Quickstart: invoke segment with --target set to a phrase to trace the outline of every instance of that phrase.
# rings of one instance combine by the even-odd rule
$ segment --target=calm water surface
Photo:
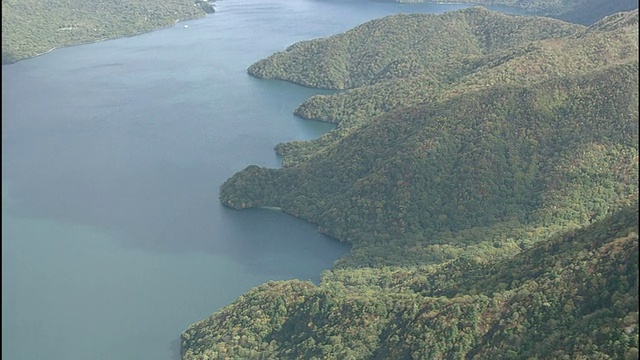
[[[262,0],[219,1],[216,14],[143,35],[53,51],[47,55],[2,67],[2,358],[10,360],[179,359],[179,334],[190,324],[211,314],[254,286],[269,280],[298,278],[318,282],[320,273],[349,250],[347,246],[317,233],[313,225],[271,210],[232,211],[218,203],[218,188],[228,177],[250,164],[279,167],[280,161],[272,149],[279,142],[315,138],[332,127],[327,124],[305,121],[292,116],[293,108],[318,91],[280,82],[255,79],[246,74],[246,68],[254,62],[297,41],[333,35],[371,19],[398,12],[443,12],[466,7],[462,5],[401,5],[362,1]]]

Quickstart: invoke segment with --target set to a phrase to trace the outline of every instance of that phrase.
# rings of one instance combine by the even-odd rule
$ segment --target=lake
[[[280,167],[280,160],[272,148],[281,142],[316,138],[333,126],[296,118],[291,113],[303,100],[320,91],[277,81],[258,80],[246,74],[247,66],[298,41],[333,35],[371,19],[402,12],[440,13],[467,7],[463,5],[405,5],[365,1],[259,0],[219,1],[216,14],[143,35],[56,50],[45,55],[2,67],[2,358],[10,360],[179,359],[179,336],[188,326],[228,304],[252,287],[269,280],[300,279],[318,282],[321,272],[350,249],[347,245],[317,233],[314,225],[275,211],[258,209],[235,211],[220,206],[218,188],[229,176],[251,164]]]

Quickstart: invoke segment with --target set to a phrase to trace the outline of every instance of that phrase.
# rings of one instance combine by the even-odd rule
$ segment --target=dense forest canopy
[[[2,63],[6,64],[45,53],[59,47],[79,44],[132,35],[172,25],[177,21],[198,18],[215,11],[215,0],[167,0],[163,1],[141,0],[92,1],[74,0],[51,0],[46,2],[31,0],[2,0]],[[567,21],[590,25],[605,16],[617,12],[631,10],[638,7],[638,0],[540,0],[536,1],[522,0],[468,0],[467,4],[488,5],[497,5],[521,8],[531,13],[553,16]],[[387,0],[389,1],[419,3],[436,3],[441,2],[436,0]]]
[[[303,117],[336,122],[339,127],[315,141],[280,144],[276,148],[284,157],[284,169],[250,167],[228,180],[221,188],[221,202],[232,207],[276,206],[319,225],[322,232],[354,244],[352,254],[340,262],[352,265],[388,265],[436,261],[459,256],[461,252],[476,248],[478,252],[488,251],[482,243],[495,236],[504,237],[514,250],[541,238],[558,227],[575,226],[637,201],[638,81],[637,12],[614,15],[588,28],[551,19],[506,15],[476,8],[440,15],[396,15],[362,25],[346,33],[328,38],[299,43],[251,66],[248,71],[257,76],[278,78],[306,85],[324,83],[340,89],[344,83],[351,89],[331,95],[316,95],[295,111]],[[448,33],[443,31],[438,41],[427,35],[437,28],[451,28],[451,45],[442,40]],[[387,71],[401,61],[412,64],[410,73]],[[416,37],[426,43],[422,51],[401,51],[402,46],[416,48]],[[324,59],[325,69],[302,65],[320,58]],[[394,31],[402,34],[390,40]],[[402,29],[412,29],[410,36]]]
[[[319,286],[297,280],[268,283],[252,290],[212,316],[193,325],[183,333],[183,360],[240,358],[248,359],[468,359],[638,359],[638,209],[625,209],[581,229],[559,234],[512,258],[488,264],[465,258],[433,266],[367,268],[326,271]]]
[[[2,63],[5,64],[44,53],[59,47],[97,41],[142,33],[171,25],[178,21],[201,17],[212,10],[208,1],[178,0],[166,0],[162,1],[148,0],[83,1],[77,0],[50,0],[45,2],[32,0],[2,0]]]
[[[476,7],[440,15],[402,14],[375,20],[329,38],[300,42],[252,65],[247,71],[257,77],[282,80],[337,91],[312,97],[295,110],[300,117],[336,123],[336,129],[315,140],[277,144],[276,151],[284,157],[281,170],[251,165],[231,178],[220,188],[220,201],[230,208],[273,206],[318,225],[319,231],[354,245],[351,253],[323,274],[320,285],[296,280],[269,283],[257,287],[213,315],[193,325],[182,334],[183,360],[227,358],[260,359],[541,358],[638,359],[638,0],[470,0],[473,4],[514,6],[555,18],[506,15]],[[57,47],[131,35],[199,17],[211,10],[209,2],[186,0],[148,1],[2,0],[2,58],[4,64],[40,54]]]
[[[250,166],[223,183],[219,196],[224,205],[235,208],[273,206],[317,224],[320,231],[353,245],[352,252],[323,274],[320,286],[300,281],[274,282],[258,287],[183,333],[183,359],[219,358],[360,359],[420,358],[427,359],[466,358],[638,358],[638,10],[613,14],[588,27],[546,18],[505,15],[477,7],[440,15],[397,15],[375,20],[329,38],[301,42],[252,65],[248,70],[251,75],[341,91],[312,97],[295,110],[301,117],[337,123],[336,129],[313,141],[278,144],[275,149],[284,157],[282,170]]]
[[[628,11],[638,8],[638,0],[617,0],[613,1],[609,0],[469,0],[464,3],[486,6],[505,6],[523,9],[533,14],[550,16],[567,21],[588,25],[592,24],[604,17],[617,12]],[[443,1],[435,0],[387,0],[402,3],[440,3]]]

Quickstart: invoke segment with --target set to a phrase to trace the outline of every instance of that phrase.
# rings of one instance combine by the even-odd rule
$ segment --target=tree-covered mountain
[[[283,80],[314,79],[328,83],[363,85],[345,92],[313,97],[296,111],[305,117],[337,122],[338,127],[316,141],[281,144],[276,148],[284,157],[284,169],[270,169],[251,166],[229,179],[221,188],[221,202],[233,208],[273,206],[317,224],[324,233],[353,244],[353,252],[343,262],[352,265],[385,265],[432,262],[452,258],[472,249],[480,254],[488,250],[485,244],[497,236],[507,240],[515,250],[559,227],[581,224],[637,200],[638,160],[638,71],[637,12],[614,15],[588,28],[575,25],[562,26],[556,20],[495,14],[482,9],[469,9],[442,15],[397,15],[368,23],[342,35],[295,45],[288,50],[261,61],[248,69],[251,73],[264,76],[321,58],[328,64],[343,64],[350,74],[359,74],[373,67],[355,56],[377,48],[375,74],[409,56],[396,45],[414,42],[389,40],[392,29],[433,29],[433,19],[439,25],[453,23],[472,34],[466,37],[456,30],[451,36],[462,40],[463,49],[475,43],[479,51],[450,49],[444,56],[437,44],[414,53],[412,76],[403,72],[384,79],[373,74],[371,82],[350,80],[367,77],[351,75],[336,78],[333,71],[307,70],[306,75],[284,73]],[[509,31],[495,31],[493,35],[477,23],[487,22],[499,29],[501,18]],[[376,38],[393,43],[396,47],[375,46]],[[554,31],[536,30],[547,24]],[[501,42],[505,47],[480,45]],[[348,43],[361,52],[341,46]],[[447,63],[455,74],[447,75]],[[506,41],[530,37],[534,40]]]
[[[249,67],[250,74],[339,90],[335,94],[314,96],[295,110],[300,116],[337,123],[337,128],[316,141],[279,144],[275,149],[285,157],[283,169],[250,166],[232,177],[220,188],[221,203],[234,208],[273,206],[317,224],[322,232],[353,244],[352,252],[323,275],[320,286],[301,281],[273,282],[260,286],[183,333],[183,359],[239,358],[256,359],[317,359],[574,358],[629,359],[638,357],[638,11],[612,15],[587,28],[550,19],[497,14],[479,8],[438,15],[398,15],[376,20],[330,38],[301,42]]]
[[[170,0],[161,2],[146,0],[89,1],[71,0],[52,0],[45,3],[32,0],[2,0],[2,64],[6,64],[45,53],[55,48],[133,35],[168,26],[179,20],[185,20],[200,17],[207,13],[215,12],[215,0]],[[538,1],[520,0],[469,0],[465,3],[481,5],[497,5],[521,8],[531,13],[551,16],[568,21],[583,24],[592,24],[606,15],[638,8],[638,0],[542,0]],[[388,1],[419,3],[439,3],[435,0],[390,0]]]
[[[212,10],[209,1],[177,0],[156,1],[150,0],[82,1],[78,0],[50,0],[45,2],[32,0],[2,0],[2,63],[6,64],[47,52],[55,48],[137,34],[172,25],[177,21],[201,17]]]
[[[505,6],[523,9],[532,14],[548,16],[571,22],[587,25],[591,25],[606,16],[619,12],[630,11],[638,8],[638,0],[617,0],[613,1],[609,0],[468,0],[464,3],[486,6]],[[402,3],[440,3],[443,1],[433,0],[387,0]]]
[[[492,263],[479,262],[465,258],[433,266],[370,268],[326,271],[319,286],[297,280],[267,283],[252,290],[212,316],[193,325],[182,335],[183,359],[490,359],[638,359],[638,211],[637,207],[623,209],[584,228],[559,234],[512,258]]]
[[[399,14],[367,22],[345,33],[327,38],[300,42],[250,66],[248,70],[250,74],[264,78],[278,78],[306,86],[333,89],[349,89],[400,78],[413,78],[426,74],[433,81],[453,81],[478,67],[477,60],[489,54],[495,54],[517,45],[521,45],[538,40],[560,38],[579,34],[585,27],[548,18],[509,15],[477,7],[440,15],[430,14]]]

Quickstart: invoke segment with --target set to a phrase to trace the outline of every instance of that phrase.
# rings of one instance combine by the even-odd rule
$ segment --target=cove
[[[259,80],[246,75],[247,66],[298,41],[333,35],[372,19],[399,12],[440,12],[461,9],[466,5],[406,5],[365,1],[311,0],[227,0],[218,3],[216,14],[143,35],[56,50],[45,55],[2,67],[2,359],[179,359],[179,334],[190,324],[223,307],[254,286],[270,280],[299,278],[318,282],[321,272],[350,249],[347,245],[319,234],[313,225],[272,210],[260,209],[233,212],[218,203],[218,188],[227,178],[250,164],[279,167],[281,162],[272,149],[279,142],[314,138],[331,129],[331,125],[301,120],[291,114],[297,105],[319,91],[277,81]]]

